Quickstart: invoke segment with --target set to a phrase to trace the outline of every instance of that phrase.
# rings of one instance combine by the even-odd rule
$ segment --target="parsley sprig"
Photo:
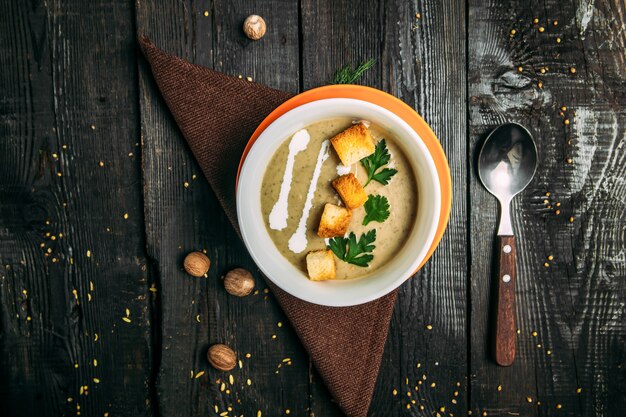
[[[358,241],[354,232],[350,232],[348,238],[342,237],[337,237],[330,239],[328,248],[331,249],[338,258],[348,263],[363,267],[367,267],[374,257],[371,253],[375,248],[373,244],[376,239],[376,230],[373,229],[368,232],[362,234]]]
[[[390,207],[388,199],[384,196],[378,195],[369,195],[367,200],[364,205],[364,207],[366,214],[362,224],[366,225],[372,221],[375,221],[381,223],[385,221],[389,217],[390,213],[389,209]]]
[[[374,153],[365,158],[361,159],[361,163],[368,173],[368,178],[364,186],[365,187],[373,180],[378,182],[384,185],[388,184],[391,177],[397,173],[397,169],[387,168],[381,168],[389,163],[391,157],[386,145],[385,139],[383,139],[377,143]]]

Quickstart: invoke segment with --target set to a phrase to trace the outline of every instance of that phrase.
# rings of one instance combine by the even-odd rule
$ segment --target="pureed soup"
[[[262,215],[271,239],[286,259],[314,280],[357,278],[368,274],[384,265],[400,251],[414,226],[418,201],[415,175],[406,157],[397,144],[397,139],[382,127],[364,122],[353,122],[352,118],[343,117],[324,120],[312,124],[297,132],[282,143],[269,162],[263,178],[261,196]],[[353,162],[345,166],[342,162]]]

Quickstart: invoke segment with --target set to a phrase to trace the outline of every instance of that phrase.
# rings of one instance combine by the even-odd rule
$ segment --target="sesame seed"
[[[523,72],[523,67],[522,66],[518,66],[517,71],[519,72]]]
[[[499,392],[503,391],[502,390],[502,385],[498,385],[497,390]]]
[[[282,327],[282,322],[278,322],[277,325],[279,328]]]
[[[563,123],[566,125],[569,125],[570,123],[569,119],[564,119]]]
[[[569,222],[572,223],[574,222],[574,217],[573,216],[569,218]]]
[[[559,21],[555,20],[551,23],[553,23],[553,26],[558,26],[558,22]]]
[[[547,355],[551,355],[552,353],[552,351],[551,350],[547,350],[546,353]]]
[[[128,219],[129,216],[128,213],[124,213],[123,217],[124,219]]]
[[[99,366],[98,365],[97,359],[93,359],[93,366],[95,367]]]
[[[189,182],[185,181],[184,183],[184,187],[187,188],[189,187]]]
[[[530,397],[527,397],[526,399],[528,403],[532,403],[533,401],[534,400]]]
[[[567,107],[565,106],[563,106],[559,109],[564,112],[567,110]]]
[[[398,392],[396,391],[398,390],[394,389],[393,388],[392,395],[396,396]]]
[[[88,258],[91,257],[91,252],[92,251],[88,250],[86,251],[86,255]]]
[[[439,409],[441,413],[444,413],[445,411],[445,407],[441,406],[443,407],[439,407],[441,408]]]
[[[252,82],[253,79],[251,78],[253,77],[247,76],[246,79],[247,81]]]
[[[582,392],[582,387],[581,389],[580,387],[576,389],[576,393],[579,394]]]
[[[101,383],[99,382],[101,381],[97,378],[93,378],[93,382],[97,384]]]
[[[234,384],[234,378],[232,374],[230,375],[229,376],[229,381],[231,385]]]
[[[530,334],[534,337],[537,337],[538,333],[535,331],[534,331]]]
[[[555,213],[556,215],[560,215],[561,211],[560,210],[556,210]]]
[[[543,84],[542,82],[538,82],[537,86],[538,86],[539,89],[542,89],[543,88]]]
[[[105,165],[103,161],[100,161],[98,165],[101,167],[105,167],[103,166]]]
[[[572,164],[573,163],[573,159],[571,158],[567,158],[566,162],[569,164]]]
[[[569,69],[569,70],[571,74],[575,74],[576,72],[576,68],[572,67]]]
[[[534,18],[533,21],[534,24],[538,24],[539,21],[538,18]]]
[[[246,353],[245,357],[247,358],[251,358],[251,354],[250,353]]]
[[[252,383],[253,382],[249,379],[248,378],[246,382],[249,387]]]
[[[209,15],[209,12],[208,11],[204,11],[203,15],[206,17],[210,16]]]
[[[426,325],[426,329],[428,330],[432,330],[433,326],[431,324],[427,324],[429,325]]]
[[[511,29],[510,31],[510,35],[513,36],[516,34],[516,30],[515,29]]]
[[[539,27],[538,30],[541,34],[542,33],[545,31],[545,28],[543,27]]]
[[[130,316],[130,311],[127,307],[125,310],[125,313],[127,317]]]
[[[556,404],[556,409],[561,409],[562,407],[562,405],[560,404]]]
[[[549,265],[546,261],[546,263],[544,263],[544,267],[547,267],[545,268],[549,267]]]
[[[556,38],[556,43],[561,43],[561,38],[559,37]]]
[[[128,323],[131,323],[131,320],[127,317],[123,317],[122,320]]]
[[[421,12],[420,14],[419,12],[415,14],[416,19],[420,19],[421,17]]]
[[[195,379],[197,379],[201,377],[201,376],[205,374],[205,371],[201,371],[195,375]]]
[[[286,409],[285,412],[285,414],[290,414],[291,410],[290,412],[290,409]]]

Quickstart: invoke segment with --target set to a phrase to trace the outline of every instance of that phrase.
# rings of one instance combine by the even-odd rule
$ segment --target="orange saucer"
[[[420,269],[432,255],[442,238],[448,223],[452,200],[452,185],[448,162],[444,152],[437,138],[432,130],[416,111],[400,100],[393,96],[377,89],[356,85],[330,85],[309,90],[293,97],[279,106],[266,117],[255,130],[246,146],[240,161],[237,176],[238,180],[242,165],[251,147],[263,131],[273,122],[288,111],[307,103],[323,99],[340,98],[356,99],[372,103],[382,107],[394,113],[410,125],[421,138],[431,154],[436,167],[439,178],[441,193],[441,213],[435,236],[431,246],[426,256],[416,271]]]

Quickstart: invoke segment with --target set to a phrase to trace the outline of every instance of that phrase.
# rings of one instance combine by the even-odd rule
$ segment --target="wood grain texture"
[[[0,416],[104,415],[153,415],[148,389],[151,363],[150,317],[140,183],[139,162],[135,155],[138,136],[137,90],[131,5],[121,1],[57,1],[43,2],[3,1],[0,8],[0,246]]]
[[[514,365],[508,368],[499,368],[488,358],[487,339],[490,283],[486,280],[492,265],[491,248],[497,213],[497,202],[471,177],[470,198],[473,209],[470,219],[471,274],[472,278],[471,304],[472,356],[471,408],[475,415],[486,411],[490,415],[622,415],[626,398],[623,365],[626,352],[624,318],[623,256],[624,250],[624,119],[625,102],[623,29],[625,13],[623,2],[602,1],[546,2],[470,2],[468,31],[470,141],[474,149],[488,131],[504,121],[516,121],[530,128],[538,144],[540,163],[536,177],[525,193],[513,200],[514,226],[519,246],[517,284],[518,353]]]
[[[516,272],[515,263],[516,245],[514,236],[497,236],[496,251],[497,262],[496,273],[494,279],[497,283],[497,297],[495,309],[495,328],[494,332],[491,336],[493,340],[492,350],[496,363],[501,366],[510,366],[513,362],[515,358],[516,346],[516,329],[515,314],[516,316],[515,293]]]
[[[260,275],[208,186],[162,100],[147,68],[142,61],[140,76],[144,189],[149,255],[154,261],[158,278],[158,289],[155,302],[160,311],[160,359],[156,389],[160,415],[217,415],[232,409],[231,415],[256,416],[259,409],[264,416],[283,415],[289,409],[292,416],[308,416],[308,358],[277,304],[267,291]],[[292,91],[298,90],[298,4],[287,1],[267,1],[253,6],[248,2],[215,1],[211,2],[143,1],[136,4],[137,32],[148,36],[161,48],[196,63],[234,75],[248,77],[276,88]],[[233,297],[225,292],[222,281],[223,274],[235,267],[245,267],[257,278],[257,292],[245,298]],[[235,350],[242,365],[231,372],[218,372],[209,366],[205,357],[207,348],[213,343],[225,343]],[[182,260],[188,251],[205,249],[213,264],[207,278],[193,278],[182,272]],[[261,14],[270,25],[266,35],[260,42],[252,42],[242,34],[241,25],[246,16],[253,13]],[[206,372],[199,379],[194,378],[201,371]],[[231,374],[235,382],[228,382]]]

